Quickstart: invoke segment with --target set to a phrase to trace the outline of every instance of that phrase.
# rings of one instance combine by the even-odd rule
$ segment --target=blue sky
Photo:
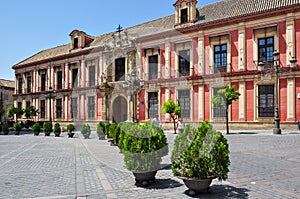
[[[109,32],[115,31],[119,24],[124,28],[139,24],[169,15],[174,14],[174,9],[173,4],[176,0],[116,0],[112,1],[100,0],[87,0],[83,1],[75,0],[4,0],[0,2],[1,9],[0,14],[0,45],[0,79],[7,79],[14,80],[14,72],[11,68],[13,65],[33,55],[42,50],[69,43],[69,34],[72,30],[77,29],[84,31],[89,35],[96,36]],[[221,0],[199,0],[197,6],[209,4]]]

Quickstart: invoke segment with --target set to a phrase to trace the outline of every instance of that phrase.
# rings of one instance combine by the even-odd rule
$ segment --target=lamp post
[[[297,61],[293,56],[292,59],[290,61],[290,70],[285,70],[287,69],[280,68],[280,54],[276,49],[273,53],[274,66],[273,70],[269,71],[269,73],[275,73],[275,115],[274,120],[275,126],[274,124],[273,134],[281,134],[280,123],[279,104],[279,73],[284,72],[286,72],[292,70],[296,67],[296,63]],[[262,72],[264,67],[264,63],[262,62],[261,61],[258,65],[258,70]]]
[[[142,88],[144,85],[144,80],[138,78],[136,68],[133,68],[131,72],[128,75],[128,77],[123,84],[123,87],[126,88],[128,87],[130,90],[132,106],[132,122],[135,122],[135,92]]]

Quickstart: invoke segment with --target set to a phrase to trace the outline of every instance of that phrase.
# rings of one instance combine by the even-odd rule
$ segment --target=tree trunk
[[[229,124],[228,111],[229,106],[227,104],[226,109],[226,134],[229,134]]]

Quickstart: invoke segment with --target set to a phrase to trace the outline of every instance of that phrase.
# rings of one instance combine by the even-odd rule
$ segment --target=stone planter
[[[208,192],[209,187],[213,179],[214,178],[202,179],[198,178],[194,178],[178,177],[183,180],[184,184],[189,188],[189,195],[193,195],[198,192]]]
[[[74,132],[68,132],[68,138],[73,138],[75,134]]]
[[[134,176],[135,176],[135,179],[136,183],[141,183],[141,185],[145,186],[149,184],[149,183],[154,181],[155,180],[155,176],[157,172],[158,171],[142,171],[144,172],[138,171],[132,171]]]
[[[55,132],[54,131],[55,137],[59,137],[61,133],[62,132]]]
[[[89,133],[85,133],[83,134],[82,134],[84,138],[85,139],[89,139],[90,135]]]
[[[18,135],[16,136],[20,135],[20,132],[15,132],[15,135]]]
[[[45,136],[50,136],[51,132],[44,132],[45,134]]]
[[[40,132],[33,132],[34,134],[34,136],[39,136]]]

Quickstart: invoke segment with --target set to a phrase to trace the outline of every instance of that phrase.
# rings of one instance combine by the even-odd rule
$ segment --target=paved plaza
[[[173,176],[170,167],[170,152],[163,160],[164,169],[158,171],[155,182],[146,188],[136,186],[133,175],[123,167],[123,156],[117,146],[111,146],[107,140],[98,140],[96,133],[92,132],[91,139],[85,140],[80,133],[76,133],[76,138],[67,138],[67,134],[63,133],[61,137],[46,137],[42,134],[35,136],[29,134],[0,136],[0,199],[19,198],[49,198],[66,199],[83,198],[94,199],[117,198],[207,198],[213,199],[218,198],[276,198],[280,199],[287,198],[300,198],[300,131],[284,131],[282,135],[272,135],[272,130],[268,131],[235,131],[230,135],[226,135],[229,142],[231,163],[228,181],[222,182],[214,180],[209,193],[202,193],[192,197],[187,194],[187,189],[181,180]],[[176,135],[169,131],[165,131],[171,152],[172,144]]]

